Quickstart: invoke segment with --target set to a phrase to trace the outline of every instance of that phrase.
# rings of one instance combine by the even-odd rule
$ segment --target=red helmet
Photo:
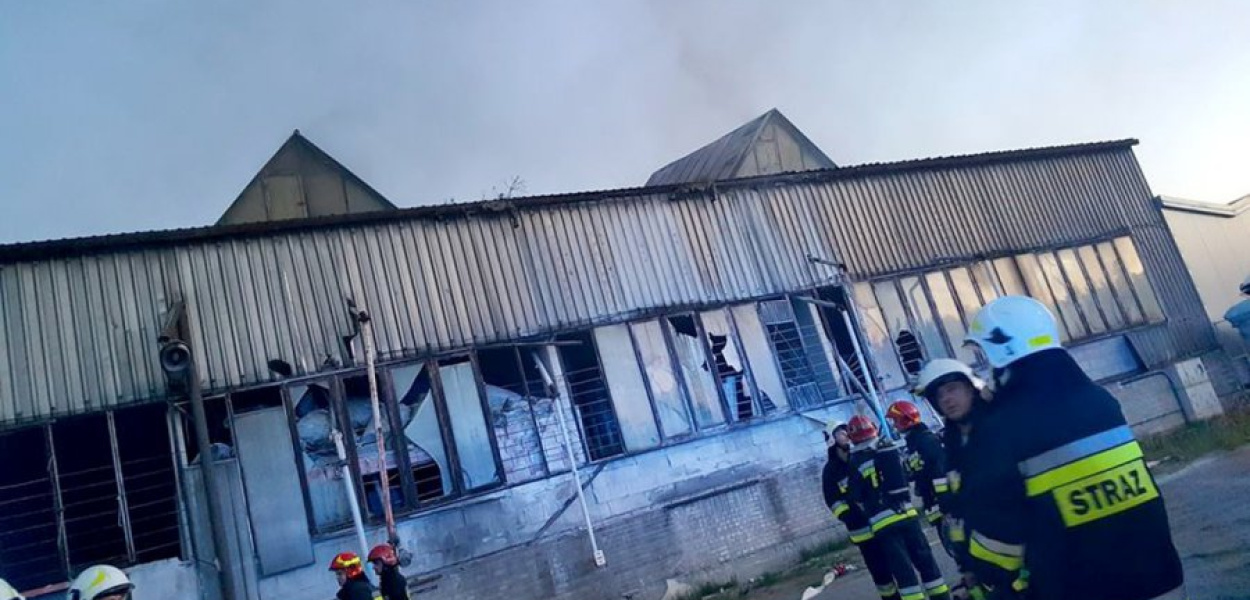
[[[921,414],[917,407],[912,403],[904,400],[899,400],[890,405],[886,413],[886,417],[897,431],[906,431],[918,425],[922,422]]]
[[[875,422],[867,416],[861,415],[856,415],[850,419],[847,425],[847,432],[851,442],[857,444],[867,442],[878,436],[878,428]]]
[[[330,565],[329,571],[343,572],[350,578],[358,576],[363,573],[363,566],[359,556],[352,552],[344,552],[335,556]]]
[[[388,544],[383,544],[375,547],[371,550],[368,556],[368,562],[380,561],[387,566],[394,566],[398,565],[398,558],[394,548]]]

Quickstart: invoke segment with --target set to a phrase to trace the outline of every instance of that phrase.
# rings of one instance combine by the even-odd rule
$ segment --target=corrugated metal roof
[[[326,361],[343,360],[340,340],[351,328],[344,298],[351,297],[373,314],[379,351],[386,360],[534,336],[595,323],[613,322],[658,309],[714,305],[805,289],[830,281],[833,273],[807,259],[814,255],[844,262],[857,280],[924,268],[936,263],[1012,253],[1131,233],[1171,323],[1135,336],[1144,359],[1153,364],[1214,347],[1214,340],[1196,294],[1126,141],[921,161],[743,180],[705,190],[671,187],[547,197],[511,202],[429,208],[305,221],[152,233],[0,247],[0,423],[36,420],[159,398],[164,394],[155,341],[165,308],[181,297],[187,301],[191,338],[206,388],[218,390],[270,381],[269,359],[284,359],[300,374],[316,373]]]
[[[663,167],[651,175],[646,185],[653,186],[692,183],[704,183],[732,179],[738,176],[742,164],[754,147],[762,132],[771,124],[775,124],[791,135],[804,150],[820,159],[829,167],[837,166],[831,160],[778,110],[774,108],[714,141]]]

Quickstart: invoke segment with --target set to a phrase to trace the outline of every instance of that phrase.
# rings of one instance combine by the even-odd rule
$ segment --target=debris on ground
[[[811,600],[823,592],[825,588],[834,582],[837,578],[845,576],[849,572],[856,570],[854,565],[844,563],[840,563],[833,566],[824,576],[820,585],[806,588],[802,594],[800,600]]]

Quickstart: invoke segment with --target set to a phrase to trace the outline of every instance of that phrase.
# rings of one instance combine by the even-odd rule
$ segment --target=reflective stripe
[[[1014,580],[1011,585],[1012,590],[1018,592],[1023,592],[1028,589],[1029,585],[1027,579],[1022,577]]]
[[[946,493],[950,491],[949,481],[947,477],[941,477],[933,480],[933,484],[935,492],[940,493]]]
[[[950,471],[947,475],[950,484],[950,488],[952,492],[956,492],[960,489],[961,483],[961,474],[957,471]]]
[[[1143,457],[1140,446],[1134,441],[1097,453],[1026,479],[1026,491],[1029,496],[1039,495],[1061,486],[1090,476]]]
[[[873,538],[873,533],[871,529],[867,527],[849,531],[850,541],[855,544],[860,544]]]
[[[934,582],[926,582],[924,585],[925,590],[929,596],[948,593],[951,591],[949,587],[943,580],[938,580]]]
[[[941,521],[943,514],[939,511],[931,511],[926,517],[929,523],[937,523]]]
[[[965,531],[962,520],[953,518],[947,518],[948,530],[948,534],[952,542],[963,542],[967,540],[966,532]]]
[[[892,581],[891,583],[884,585],[877,586],[878,593],[882,598],[886,598],[894,595],[898,593],[898,588]]]
[[[850,508],[845,501],[838,500],[840,501],[835,502],[831,509],[835,517],[839,517],[843,514],[847,512]]]
[[[887,509],[879,513],[870,519],[872,531],[877,532],[896,523],[912,518],[917,517],[919,513],[914,509],[909,509],[902,513],[899,513],[893,510]]]
[[[969,552],[974,557],[990,563],[1009,571],[1017,571],[1022,567],[1024,550],[1023,546],[998,541],[974,531],[971,537]]]
[[[1085,457],[1134,441],[1133,432],[1125,425],[1086,437],[1042,453],[1018,463],[1019,472],[1027,479]]]
[[[901,600],[924,600],[926,596],[922,588],[918,586],[910,586],[908,587],[900,588],[899,591],[901,595]]]
[[[846,476],[837,483],[838,488],[844,493],[846,492],[849,486],[849,480]]]
[[[867,477],[867,473],[871,472],[875,472],[875,465],[871,462],[867,462],[863,464],[857,469]]]

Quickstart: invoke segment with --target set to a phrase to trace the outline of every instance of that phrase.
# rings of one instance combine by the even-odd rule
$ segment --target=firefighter
[[[822,473],[822,486],[825,502],[835,517],[841,520],[849,532],[850,541],[858,548],[879,594],[883,600],[900,600],[898,589],[879,541],[874,539],[868,518],[858,506],[847,501],[850,451],[850,442],[845,424],[830,422],[824,432],[827,449],[827,460]]]
[[[373,566],[374,572],[378,575],[380,592],[383,600],[409,600],[407,585],[407,580],[399,570],[399,560],[394,548],[389,544],[382,544],[373,548],[368,555],[368,562]]]
[[[942,530],[962,577],[959,592],[971,598],[983,598],[986,591],[979,586],[971,568],[961,503],[961,477],[964,449],[976,420],[987,407],[984,382],[976,376],[971,368],[958,360],[942,358],[926,363],[920,373],[913,393],[927,400],[943,417],[945,424],[941,441],[946,461],[946,493],[937,492],[937,500],[943,515]]]
[[[950,492],[947,476],[946,460],[940,439],[923,421],[919,409],[909,401],[902,400],[891,403],[885,415],[895,430],[903,434],[907,452],[904,463],[909,478],[914,485],[916,495],[921,499],[925,520],[940,530],[943,513],[939,505],[939,495],[944,496]]]
[[[969,551],[980,578],[990,587],[1017,584],[1022,567],[1027,573],[1030,599],[1138,600],[1183,598],[1183,571],[1172,541],[1164,501],[1116,399],[1090,379],[1061,345],[1057,323],[1045,305],[1028,297],[1008,296],[991,301],[971,321],[966,340],[976,346],[993,368],[995,390],[991,409],[978,419],[968,443],[960,493],[970,539]]]
[[[79,574],[70,585],[67,596],[67,600],[130,600],[134,585],[129,579],[126,574],[119,569],[108,565],[91,566]]]
[[[24,600],[24,598],[9,584],[4,580],[0,578],[0,600]]]
[[[376,596],[373,588],[364,571],[361,559],[358,555],[352,552],[345,552],[334,556],[329,569],[335,573],[340,589],[335,597],[339,600],[375,600]]]
[[[878,427],[867,416],[857,415],[848,422],[847,433],[852,446],[848,498],[869,515],[870,529],[881,544],[903,600],[923,600],[927,595],[929,599],[945,600],[950,598],[950,592],[918,522],[918,514],[911,504],[907,477],[900,456],[899,447],[888,442],[878,447]]]

